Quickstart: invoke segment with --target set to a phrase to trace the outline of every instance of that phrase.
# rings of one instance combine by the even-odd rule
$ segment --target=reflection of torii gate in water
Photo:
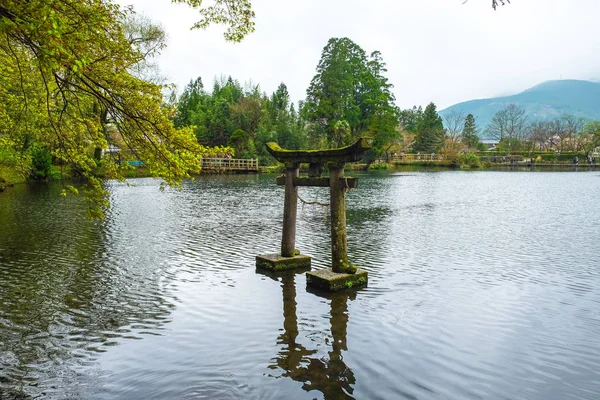
[[[285,371],[282,375],[303,384],[302,388],[307,391],[317,390],[323,393],[325,400],[344,399],[355,399],[350,395],[353,393],[356,380],[353,371],[343,362],[342,351],[347,351],[347,325],[348,321],[347,308],[347,300],[354,298],[355,292],[348,292],[325,296],[331,299],[331,322],[332,349],[328,352],[329,360],[316,356],[317,350],[310,350],[295,341],[299,333],[296,307],[296,298],[295,275],[299,271],[267,272],[258,272],[277,280],[281,277],[283,296],[284,331],[278,338],[277,343],[283,346],[269,368],[274,369],[280,368]],[[319,291],[318,295],[323,295]]]
[[[352,145],[338,149],[320,150],[286,150],[273,143],[267,143],[267,149],[274,158],[285,164],[286,170],[285,175],[277,179],[277,184],[285,186],[283,226],[281,248],[281,253],[256,256],[256,267],[277,271],[288,269],[311,267],[311,256],[301,255],[295,246],[298,186],[329,187],[330,191],[332,270],[321,270],[307,273],[307,284],[333,291],[367,284],[367,271],[360,270],[348,263],[346,229],[346,209],[345,202],[346,190],[357,187],[357,178],[344,177],[344,163],[359,161],[370,147],[367,139],[362,138]],[[301,163],[309,163],[308,177],[299,177],[299,168]],[[326,163],[329,171],[329,177],[320,177]]]

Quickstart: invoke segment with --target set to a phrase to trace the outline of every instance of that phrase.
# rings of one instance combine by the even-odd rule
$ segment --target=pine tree
[[[462,142],[470,148],[477,148],[481,142],[477,132],[477,128],[474,116],[472,114],[468,114],[465,120],[464,128],[462,134]]]
[[[417,124],[416,140],[413,146],[413,151],[426,153],[437,152],[441,149],[444,143],[445,135],[442,118],[437,114],[436,106],[432,101],[425,109],[422,116]]]

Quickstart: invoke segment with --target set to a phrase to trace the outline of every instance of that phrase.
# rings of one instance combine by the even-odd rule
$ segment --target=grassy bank
[[[29,173],[24,173],[16,168],[4,165],[0,165],[0,188],[0,192],[7,187],[28,182],[36,179],[31,177]],[[66,179],[72,179],[73,175],[69,166],[52,166],[48,172],[46,177],[38,179],[45,181],[54,181]]]

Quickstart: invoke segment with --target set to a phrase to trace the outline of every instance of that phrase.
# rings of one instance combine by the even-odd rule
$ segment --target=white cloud
[[[162,70],[180,87],[199,75],[209,88],[214,77],[221,74],[230,75],[243,82],[251,79],[267,92],[274,91],[280,82],[285,82],[295,101],[303,99],[318,62],[322,48],[330,37],[348,37],[368,52],[380,50],[388,68],[388,77],[394,85],[398,105],[405,107],[435,101],[440,109],[460,101],[518,92],[543,81],[553,79],[590,79],[600,77],[600,25],[596,20],[600,12],[600,3],[596,0],[516,0],[494,12],[490,0],[471,0],[463,5],[463,0],[313,0],[296,1],[270,0],[253,0],[258,30],[239,44],[226,43],[218,26],[205,31],[188,30],[199,15],[185,5],[173,5],[167,0],[120,0],[124,4],[134,4],[135,9],[163,25],[169,36],[169,45],[159,60]]]

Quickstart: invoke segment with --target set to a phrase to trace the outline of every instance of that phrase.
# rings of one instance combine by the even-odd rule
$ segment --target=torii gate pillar
[[[347,272],[355,272],[356,268],[349,267],[348,261],[347,250],[346,219],[345,197],[346,191],[346,187],[339,187],[338,182],[343,179],[344,171],[344,163],[330,163],[329,166],[330,205],[331,225],[332,270],[334,272],[340,273]]]
[[[291,163],[286,166],[285,177],[284,213],[283,218],[283,224],[281,250],[281,257],[294,257],[296,255],[295,243],[297,208],[298,187],[293,184],[294,178],[297,178],[299,174],[299,164],[295,163]]]

